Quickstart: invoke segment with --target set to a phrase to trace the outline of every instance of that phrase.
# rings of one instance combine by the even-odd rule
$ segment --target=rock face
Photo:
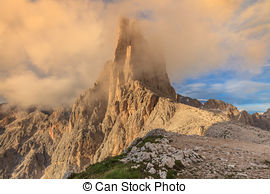
[[[239,178],[243,179],[248,178],[269,178],[270,168],[270,155],[269,132],[264,131],[265,135],[268,134],[268,142],[263,141],[263,137],[259,143],[256,138],[256,133],[252,134],[254,130],[263,131],[249,126],[239,126],[233,132],[231,136],[229,136],[225,139],[221,136],[214,137],[188,136],[177,133],[166,131],[162,129],[156,129],[151,131],[144,137],[135,139],[127,149],[120,155],[115,157],[111,157],[98,164],[91,165],[86,171],[72,175],[68,178],[82,178],[86,179],[97,178],[132,178],[129,176],[133,175],[133,178],[146,178],[150,179],[154,178],[158,179],[171,178],[220,178],[224,179]],[[94,169],[103,167],[104,171],[100,172]],[[218,133],[218,128],[226,127],[226,125],[221,125],[216,128]],[[124,169],[123,173],[119,173],[120,169]]]
[[[147,48],[147,44],[138,30],[137,24],[126,19],[121,19],[119,27],[119,37],[113,61],[106,64],[104,69],[94,87],[88,90],[78,98],[73,107],[69,122],[69,130],[63,136],[57,148],[52,156],[51,166],[49,166],[45,173],[44,178],[56,177],[58,178],[63,177],[66,172],[80,171],[90,164],[101,160],[111,155],[115,155],[120,153],[138,136],[161,97],[165,99],[175,100],[176,94],[170,83],[166,70],[165,64],[159,59],[154,60],[154,54]]]
[[[228,121],[227,117],[223,115],[216,115],[211,112],[179,103],[175,91],[171,85],[166,70],[165,62],[159,54],[153,53],[140,33],[136,22],[122,19],[119,26],[119,36],[115,53],[114,60],[106,63],[102,72],[93,87],[87,90],[77,99],[72,108],[47,112],[36,109],[27,112],[13,113],[1,120],[1,144],[0,149],[2,165],[0,175],[7,178],[65,178],[72,172],[79,172],[90,164],[121,153],[136,138],[144,135],[154,128],[161,128],[185,134],[194,134],[203,135],[207,128],[217,122]]]
[[[109,156],[114,156],[119,154],[124,150],[138,137],[142,137],[154,128],[164,128],[169,131],[190,135],[204,135],[208,128],[217,123],[225,123],[233,119],[237,119],[240,113],[236,108],[221,101],[211,100],[204,105],[194,99],[177,95],[170,83],[166,69],[165,63],[158,53],[154,53],[149,47],[140,32],[137,22],[122,18],[119,25],[119,36],[113,60],[106,63],[102,72],[93,87],[81,94],[72,107],[64,107],[54,110],[45,111],[35,107],[25,110],[8,108],[4,105],[0,106],[0,177],[5,178],[66,178],[73,172],[79,172],[83,170],[89,165],[102,160]],[[166,157],[163,162],[170,166],[174,162]],[[249,116],[247,114],[244,123]]]
[[[245,111],[241,111],[239,116],[237,120],[240,122],[245,124],[254,126],[254,121],[252,117],[252,115],[250,115],[247,111],[243,110]]]
[[[0,127],[3,131],[0,137],[0,178],[39,178],[44,174],[44,170],[51,164],[50,157],[54,151],[62,135],[67,128],[68,121],[70,110],[65,108],[61,108],[49,115],[46,114],[37,109],[31,113],[23,111],[10,112],[6,118],[0,121]],[[13,118],[12,122],[2,123],[8,118]]]
[[[168,133],[161,129],[155,129],[147,134],[145,137],[138,139],[134,142],[132,144],[128,150],[131,149],[127,154],[121,161],[125,163],[131,162],[132,163],[136,163],[140,165],[144,163],[148,165],[145,170],[152,174],[152,175],[158,173],[160,178],[167,178],[168,169],[173,169],[174,167],[183,168],[189,166],[194,163],[203,162],[203,158],[199,155],[193,150],[189,149],[181,150],[174,147],[169,144],[169,138],[167,138]],[[152,142],[147,141],[150,136]],[[145,144],[142,142],[146,142]]]
[[[203,108],[205,109],[212,110],[219,110],[226,114],[230,119],[236,119],[239,115],[239,110],[238,112],[237,108],[230,104],[228,104],[220,100],[210,99],[204,104]]]
[[[178,94],[177,97],[177,102],[191,106],[199,108],[203,107],[203,105],[199,100],[184,96]]]
[[[251,115],[252,121],[252,126],[255,126],[265,130],[270,131],[270,124],[269,109],[264,113],[263,114],[255,113]]]
[[[228,116],[229,119],[235,121],[239,122],[246,125],[249,125],[260,128],[264,130],[270,131],[270,112],[269,108],[264,114],[255,113],[251,115],[247,111],[243,110],[244,111],[239,111],[236,107],[230,104],[228,104],[220,100],[210,99],[202,106],[197,106],[207,110],[208,110],[222,113]],[[195,108],[197,103],[193,100],[195,99],[187,100],[192,103],[189,103],[190,106],[194,106],[195,103]],[[188,97],[185,98],[188,99]]]
[[[245,111],[241,111],[241,112],[237,120],[238,121],[246,125],[250,125],[268,131],[270,131],[270,125],[269,108],[265,113],[259,114],[260,113],[249,114]]]
[[[65,178],[72,172],[79,172],[91,163],[99,161],[111,155],[116,155],[122,152],[136,138],[150,131],[154,125],[158,127],[169,125],[178,109],[188,111],[189,107],[177,103],[175,91],[171,85],[166,70],[165,62],[159,54],[152,52],[140,32],[136,22],[124,18],[120,20],[118,42],[116,48],[114,60],[106,63],[102,72],[93,87],[85,91],[76,101],[72,108],[60,109],[48,112],[33,108],[29,111],[1,111],[0,127],[1,131],[0,144],[1,176],[7,178]],[[202,134],[201,123],[192,130],[183,125],[171,126],[172,130],[179,131],[183,128],[187,129],[186,134]],[[216,121],[215,119],[207,124],[209,125]]]

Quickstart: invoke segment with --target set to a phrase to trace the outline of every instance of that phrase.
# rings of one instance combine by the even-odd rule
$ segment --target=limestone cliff
[[[139,134],[143,129],[151,114],[158,102],[160,97],[173,101],[176,99],[176,94],[170,83],[166,70],[165,63],[159,59],[154,58],[155,53],[152,53],[139,31],[136,22],[122,19],[119,26],[119,36],[114,58],[114,60],[107,63],[102,72],[94,87],[88,90],[78,98],[73,106],[69,122],[69,129],[63,136],[57,148],[52,156],[52,164],[46,171],[44,178],[55,177],[62,177],[74,171],[80,171],[91,163],[101,160],[111,155],[115,155],[121,153]]]
[[[205,109],[212,110],[219,110],[225,114],[231,119],[237,119],[240,113],[236,107],[231,104],[228,104],[220,100],[210,99],[204,104],[203,108]]]
[[[39,178],[44,174],[44,170],[50,165],[51,161],[50,157],[54,151],[62,135],[67,128],[70,109],[65,108],[61,108],[50,114],[45,114],[44,111],[37,109],[31,112],[24,110],[10,111],[6,118],[0,121],[1,134],[0,139],[0,178]]]
[[[191,106],[199,108],[202,108],[203,106],[203,105],[199,100],[184,96],[177,94],[177,102],[185,104]]]
[[[55,110],[45,111],[35,107],[25,110],[10,108],[6,109],[0,105],[0,177],[5,178],[65,178],[72,172],[79,172],[85,169],[88,165],[102,160],[107,157],[119,154],[128,147],[133,140],[145,134],[155,128],[164,128],[169,131],[190,135],[204,135],[208,128],[217,123],[223,123],[235,118],[239,111],[233,107],[216,101],[211,101],[203,105],[197,100],[177,95],[170,83],[163,58],[149,47],[142,35],[136,22],[121,18],[119,26],[118,39],[113,60],[106,63],[94,85],[79,96],[72,107],[63,107]],[[223,109],[217,112],[213,109]]]
[[[246,125],[250,125],[265,130],[270,131],[270,109],[269,109],[264,113],[260,114],[258,113],[250,114],[246,111],[244,110],[240,111],[234,106],[230,104],[228,104],[220,100],[210,99],[204,105],[200,106],[203,110],[204,109],[227,115],[230,120],[239,122]],[[198,106],[196,101],[197,100],[186,97],[185,98],[189,100],[189,105],[192,106]]]

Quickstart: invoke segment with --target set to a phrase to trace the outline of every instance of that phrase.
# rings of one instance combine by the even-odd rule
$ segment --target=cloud
[[[256,103],[252,104],[248,104],[236,105],[239,109],[240,110],[245,110],[249,112],[250,113],[260,112],[264,112],[270,107],[270,103]]]
[[[268,83],[258,82],[247,80],[230,80],[226,82],[221,84],[213,84],[212,83],[210,91],[211,90],[219,92],[223,92],[227,93],[231,95],[237,96],[240,98],[245,98],[249,95],[256,94],[261,91],[270,91],[270,84]]]
[[[74,80],[74,78],[68,77],[55,77],[39,78],[29,70],[22,75],[18,75],[10,77],[1,84],[0,89],[2,91],[5,93],[5,97],[10,101],[16,104],[28,105],[32,105],[34,100],[34,104],[45,105],[53,105],[66,104],[70,103],[70,99],[72,99],[73,95],[80,92],[80,88]]]
[[[258,73],[269,58],[270,27],[269,22],[270,14],[268,0],[257,1],[249,4],[242,0],[148,0],[144,1],[132,0],[105,1],[89,0],[66,1],[62,0],[10,0],[0,2],[0,94],[10,102],[27,105],[34,104],[54,105],[63,103],[71,103],[80,92],[90,86],[95,80],[105,61],[113,58],[113,52],[116,39],[116,24],[119,16],[125,16],[138,19],[142,30],[153,49],[163,52],[166,59],[171,79],[178,81],[191,76],[196,76],[220,68],[233,68],[237,71],[246,70]],[[232,58],[239,59],[232,62]]]
[[[35,1],[21,0],[12,0],[10,1],[0,1],[0,8],[0,78],[1,82],[0,89],[0,94],[7,98],[9,102],[27,105],[36,104],[47,105],[69,103],[84,89],[90,86],[97,76],[103,63],[110,58],[111,54],[108,49],[113,50],[113,45],[111,41],[107,42],[106,38],[102,38],[104,31],[104,23],[99,20],[97,10],[100,6],[99,4],[83,2],[69,1],[39,0]]]
[[[222,83],[211,83],[213,82],[199,83],[187,84],[183,86],[177,88],[177,91],[184,95],[189,96],[194,98],[217,99],[225,100],[226,102],[231,103],[238,107],[241,107],[241,109],[246,106],[251,107],[251,106],[255,108],[258,104],[263,104],[267,105],[269,101],[270,91],[270,83],[263,82],[257,81],[253,81],[242,79],[232,79],[234,80],[229,80]],[[257,111],[261,110],[261,106]],[[264,111],[267,109],[265,107]],[[254,104],[254,106],[251,105]]]
[[[201,93],[202,95],[202,90],[204,90],[204,89],[207,85],[204,83],[195,83],[191,84],[187,84],[177,89],[180,89],[181,90],[181,94],[185,96],[189,96],[192,97],[197,94]],[[175,87],[177,88],[177,86]],[[200,97],[202,97],[201,95]]]

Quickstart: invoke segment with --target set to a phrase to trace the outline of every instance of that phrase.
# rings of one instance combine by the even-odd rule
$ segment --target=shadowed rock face
[[[255,113],[251,115],[247,111],[243,110],[244,111],[239,111],[236,107],[230,104],[228,104],[220,100],[210,99],[202,106],[200,106],[204,109],[215,111],[220,111],[224,114],[228,116],[231,120],[236,121],[242,123],[246,125],[249,125],[260,128],[264,130],[270,131],[270,112],[269,108],[264,114]],[[190,107],[191,106],[196,106],[196,100],[195,102],[192,98],[189,102]],[[186,99],[188,99],[187,96]]]
[[[228,115],[229,118],[234,119],[238,117],[239,116],[239,112],[237,108],[234,106],[230,104],[228,104],[220,100],[210,99],[204,104],[203,108],[210,110],[220,110],[224,112],[224,113]]]
[[[67,130],[69,116],[68,115],[70,111],[68,108],[60,108],[54,111],[50,116],[37,109],[32,112],[21,110],[10,112],[8,116],[0,121],[0,127],[2,131],[0,135],[0,178],[39,178],[43,175],[45,170],[51,163],[51,157],[62,135]],[[5,123],[4,122],[11,117],[15,118]]]
[[[176,94],[170,83],[163,60],[155,58],[156,54],[149,49],[147,44],[140,32],[136,21],[130,22],[128,19],[122,18],[119,24],[119,36],[113,61],[108,62],[105,66],[93,88],[89,89],[77,99],[72,109],[69,121],[69,129],[63,136],[57,148],[52,156],[52,164],[46,170],[44,178],[68,176],[69,172],[80,171],[90,164],[101,160],[111,155],[116,155],[122,152],[139,134],[143,129],[148,119],[158,102],[160,97],[169,99],[175,102]]]
[[[199,108],[202,108],[203,106],[203,105],[199,100],[184,96],[177,94],[177,102],[185,104],[191,106]]]
[[[88,165],[104,159],[109,156],[118,155],[128,147],[133,140],[144,135],[155,128],[165,128],[166,130],[190,135],[203,135],[207,129],[215,123],[226,122],[235,117],[239,112],[234,106],[217,101],[210,101],[203,106],[199,101],[185,97],[177,96],[167,75],[165,63],[161,56],[149,48],[140,32],[137,22],[122,18],[119,23],[119,34],[114,59],[106,63],[99,77],[93,87],[87,90],[79,96],[72,107],[64,107],[54,110],[46,111],[35,108],[28,110],[16,110],[2,111],[4,106],[0,107],[0,178],[65,178],[72,172],[79,172],[85,169]],[[220,112],[211,111],[219,108]]]
[[[119,35],[117,44],[113,61],[110,61],[105,64],[104,68],[94,86],[86,91],[78,97],[71,110],[68,108],[58,109],[54,111],[43,111],[35,107],[33,107],[28,110],[19,110],[13,111],[10,107],[7,111],[3,109],[4,105],[0,107],[0,136],[0,159],[2,162],[0,168],[5,170],[0,171],[0,176],[7,178],[60,178],[65,177],[71,172],[76,172],[80,171],[90,164],[103,159],[110,155],[115,155],[121,153],[139,134],[144,128],[148,119],[161,98],[164,106],[171,101],[175,101],[176,97],[175,91],[170,84],[163,59],[156,53],[149,49],[147,43],[141,34],[136,21],[129,21],[128,19],[122,18],[119,23]],[[172,112],[169,114],[163,114],[165,118],[158,113],[154,118],[161,117],[165,123],[174,113],[174,109],[168,109]],[[155,121],[152,115],[151,121]]]

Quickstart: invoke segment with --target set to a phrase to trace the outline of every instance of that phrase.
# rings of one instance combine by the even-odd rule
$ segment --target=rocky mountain
[[[101,161],[110,156],[115,156],[121,154],[137,137],[142,137],[155,128],[163,128],[168,131],[188,135],[205,135],[208,130],[216,124],[222,124],[226,126],[233,121],[240,121],[245,124],[257,126],[255,120],[248,114],[240,112],[233,106],[217,100],[210,100],[203,105],[197,100],[177,95],[170,83],[164,60],[159,53],[155,53],[149,46],[143,37],[136,22],[123,18],[119,24],[119,34],[115,52],[114,59],[106,63],[95,84],[79,96],[72,107],[63,107],[53,110],[43,110],[37,107],[32,107],[27,110],[7,105],[0,105],[0,178],[66,178],[72,173],[77,173],[86,169],[88,165]],[[261,117],[267,118],[267,114]]]
[[[239,111],[236,107],[231,104],[226,103],[222,100],[210,99],[203,104],[199,101],[199,100],[177,94],[177,102],[191,106],[205,110],[211,111],[216,113],[219,114],[223,114],[227,116],[230,120],[239,122],[246,125],[250,125],[264,130],[270,131],[270,109],[269,109],[265,112],[261,114],[259,113],[250,114],[246,111],[245,110]]]
[[[250,125],[264,130],[270,131],[270,109],[269,109],[264,113],[260,114],[258,113],[250,114],[246,111],[244,110],[240,111],[234,106],[230,104],[228,104],[220,100],[210,99],[204,104],[202,105],[197,105],[198,103],[196,99],[191,99],[191,97],[189,101],[190,102],[188,105],[197,107],[211,111],[217,112],[218,113],[222,113],[226,115],[231,119],[229,120],[236,121],[242,123],[246,125]],[[186,97],[184,97],[188,99],[190,98]]]
[[[248,178],[270,178],[270,153],[269,149],[270,145],[269,133],[267,132],[268,142],[253,143],[252,129],[247,126],[243,126],[250,138],[245,138],[237,135],[229,136],[226,139],[206,136],[187,136],[172,132],[165,131],[164,129],[156,129],[151,131],[145,136],[141,138],[137,138],[121,155],[114,157],[108,158],[101,162],[91,165],[84,171],[80,173],[74,173],[68,178],[146,178],[150,179],[155,178],[207,178],[220,178],[224,179],[233,178],[239,178],[243,179]],[[237,129],[241,129],[240,125]]]
[[[40,110],[33,110],[30,112],[27,110],[21,110],[11,111],[5,118],[0,121],[1,134],[0,139],[0,172],[1,178],[40,178],[43,174],[45,170],[51,162],[51,156],[55,149],[63,133],[67,128],[70,109],[66,108],[60,108],[51,114],[47,114]]]
[[[257,113],[251,114],[253,115],[249,115],[249,119],[243,123],[248,124],[249,124],[253,126],[255,126],[262,129],[270,131],[270,124],[269,109],[264,113],[262,114]]]
[[[199,100],[184,96],[177,94],[177,102],[191,106],[198,108],[202,108],[203,106],[203,105]]]

